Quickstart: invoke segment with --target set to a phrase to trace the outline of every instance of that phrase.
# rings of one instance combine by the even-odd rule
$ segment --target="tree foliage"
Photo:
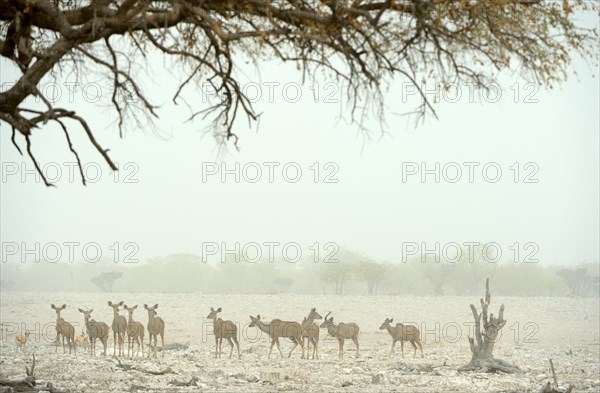
[[[441,84],[470,83],[477,89],[485,89],[504,69],[518,70],[524,78],[548,86],[565,80],[574,50],[588,59],[596,51],[596,31],[579,28],[574,23],[576,13],[587,10],[598,11],[597,3],[580,0],[549,1],[539,0],[153,0],[52,0],[0,0],[0,52],[4,59],[17,65],[21,72],[14,85],[0,94],[0,119],[12,126],[12,143],[21,152],[16,136],[16,131],[25,139],[26,151],[42,176],[33,154],[31,137],[34,130],[55,122],[61,127],[71,152],[81,161],[70,139],[71,124],[80,125],[92,144],[113,170],[117,169],[107,151],[96,139],[92,129],[74,108],[54,107],[37,88],[43,78],[59,78],[70,73],[105,72],[112,82],[113,90],[109,101],[116,114],[121,133],[127,118],[155,117],[157,107],[141,88],[134,66],[138,62],[147,63],[151,55],[157,52],[181,65],[185,78],[172,94],[174,103],[182,102],[185,88],[196,89],[201,82],[211,83],[217,98],[206,106],[191,105],[190,120],[199,117],[220,141],[232,140],[237,147],[238,138],[233,128],[242,113],[251,121],[258,119],[251,102],[244,93],[236,73],[247,61],[277,60],[295,63],[304,78],[313,78],[322,72],[344,85],[351,110],[347,115],[362,128],[365,114],[374,110],[378,117],[383,116],[383,95],[392,80],[411,83],[422,94],[422,104],[413,112],[421,116],[435,112],[420,88],[421,81],[428,78]],[[33,105],[29,99],[35,97],[45,103],[42,108]]]

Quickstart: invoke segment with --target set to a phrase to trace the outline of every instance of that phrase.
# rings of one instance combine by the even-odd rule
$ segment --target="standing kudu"
[[[319,326],[313,321],[316,320],[322,319],[321,315],[317,313],[315,308],[312,308],[308,316],[304,318],[301,324],[302,330],[302,340],[304,344],[305,337],[307,340],[307,350],[306,359],[308,359],[310,355],[310,344],[313,343],[313,352],[312,359],[315,359],[315,353],[317,359],[319,358],[318,354]]]
[[[359,327],[356,323],[340,323],[336,325],[333,321],[334,317],[326,318],[331,312],[325,316],[325,321],[319,326],[322,328],[326,328],[329,334],[334,337],[338,339],[339,345],[339,359],[343,361],[344,351],[344,345],[345,339],[352,339],[356,346],[356,358],[360,357],[359,356],[359,345],[358,341]]]
[[[147,326],[149,334],[149,347],[153,349],[154,353],[156,351],[157,339],[158,334],[161,336],[162,350],[162,356],[164,356],[164,334],[165,322],[161,318],[156,316],[157,314],[156,309],[158,308],[158,304],[152,307],[148,307],[145,303],[144,306],[148,313],[148,324]],[[154,345],[151,343],[154,337]],[[150,351],[148,351],[148,356],[150,356]]]
[[[61,318],[60,314],[62,310],[66,309],[66,304],[63,304],[62,307],[57,307],[53,304],[51,304],[51,308],[55,310],[57,316],[56,327],[57,334],[56,339],[56,345],[55,352],[57,352],[60,341],[60,338],[62,338],[63,353],[66,353],[65,346],[65,337],[69,348],[69,354],[72,350],[76,352],[74,341],[75,330],[73,326],[62,318]]]
[[[118,342],[119,351],[118,352],[118,356],[123,356],[124,352],[123,345],[126,332],[127,321],[123,315],[119,315],[119,307],[123,306],[124,302],[122,301],[118,303],[113,303],[110,301],[108,301],[108,306],[112,307],[114,316],[112,324],[113,336],[113,355],[117,357],[116,347]]]
[[[251,322],[248,327],[257,327],[262,331],[268,334],[271,340],[271,344],[268,357],[270,358],[273,347],[276,343],[282,358],[284,358],[280,348],[279,338],[289,338],[295,343],[288,356],[288,358],[299,344],[302,352],[301,358],[304,358],[304,346],[302,340],[302,329],[300,323],[289,321],[284,321],[277,319],[272,320],[270,324],[263,323],[260,319],[260,314],[255,317],[250,316]]]
[[[222,344],[223,338],[226,338],[231,346],[229,358],[231,359],[234,346],[234,342],[237,347],[238,359],[241,358],[240,354],[239,343],[237,337],[237,326],[230,320],[225,321],[220,318],[217,318],[217,314],[221,312],[223,308],[219,307],[216,311],[211,307],[211,311],[207,317],[207,319],[213,319],[213,332],[215,336],[215,341],[216,347],[215,358],[221,358]]]
[[[414,349],[413,358],[416,357],[417,345],[419,346],[421,353],[423,359],[423,354],[422,345],[420,341],[420,333],[418,328],[414,326],[406,325],[399,323],[394,327],[390,326],[394,319],[386,319],[380,327],[380,330],[386,329],[391,336],[393,341],[389,356],[392,357],[394,353],[394,347],[397,341],[401,341],[401,346],[402,358],[404,358],[404,350],[403,352],[404,341],[410,341]]]
[[[128,342],[127,357],[133,357],[133,353],[134,339],[137,344],[137,351],[136,356],[139,356],[140,346],[141,342],[142,355],[143,357],[144,345],[144,328],[143,324],[133,319],[133,312],[137,309],[137,305],[130,307],[124,304],[124,309],[129,313],[128,322],[126,328],[128,338]]]
[[[90,344],[90,353],[92,357],[96,356],[96,340],[99,339],[103,345],[103,356],[106,356],[109,327],[106,323],[102,322],[98,322],[94,320],[90,320],[91,314],[94,309],[87,311],[80,308],[79,307],[79,311],[84,314],[84,320],[87,331],[89,336]]]

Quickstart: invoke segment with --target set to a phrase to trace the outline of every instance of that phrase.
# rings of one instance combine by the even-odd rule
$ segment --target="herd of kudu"
[[[70,352],[75,350],[76,344],[88,346],[91,356],[95,356],[97,339],[103,344],[103,355],[106,355],[110,326],[113,331],[113,352],[115,356],[125,356],[123,346],[126,335],[128,339],[127,356],[134,356],[134,344],[137,344],[136,356],[140,356],[140,346],[143,357],[145,330],[144,325],[132,317],[137,305],[129,307],[122,302],[114,303],[108,300],[108,305],[113,311],[112,325],[90,319],[93,309],[88,310],[78,309],[84,316],[84,330],[80,336],[75,336],[74,326],[61,317],[61,311],[67,308],[66,304],[57,308],[53,303],[50,307],[56,311],[56,353],[61,340],[64,352],[66,352],[65,340]],[[299,344],[301,348],[301,358],[309,359],[311,343],[313,347],[312,359],[319,359],[318,350],[319,334],[320,328],[326,329],[329,335],[337,339],[339,344],[339,360],[344,358],[344,344],[346,339],[351,339],[356,347],[356,358],[360,357],[358,337],[360,329],[356,323],[334,323],[334,318],[329,316],[331,312],[326,315],[323,322],[319,325],[314,321],[324,319],[314,307],[301,323],[274,319],[267,323],[262,321],[260,315],[250,317],[249,327],[255,327],[269,336],[271,343],[268,356],[270,358],[275,343],[282,358],[279,338],[290,339],[294,345],[287,356],[290,357]],[[223,339],[227,339],[230,346],[229,358],[233,357],[234,343],[237,350],[238,360],[241,356],[236,323],[217,317],[223,308],[215,309],[211,307],[207,319],[212,320],[215,340],[215,358],[221,357]],[[410,342],[414,349],[413,357],[417,356],[417,344],[423,357],[420,333],[417,327],[400,323],[392,325],[393,319],[386,318],[379,330],[387,330],[393,340],[389,357],[394,356],[394,348],[397,341],[401,342],[402,357],[404,357],[404,341]],[[157,337],[161,336],[162,352],[164,357],[164,337],[165,323],[163,319],[157,316],[158,303],[152,307],[144,304],[148,317],[147,327],[149,339],[148,346],[156,355],[157,345]],[[30,333],[16,337],[18,348],[22,350]],[[128,312],[128,319],[118,313],[120,306]],[[307,352],[305,357],[305,340],[307,340]]]

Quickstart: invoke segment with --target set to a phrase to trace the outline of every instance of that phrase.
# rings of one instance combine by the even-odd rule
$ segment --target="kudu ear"
[[[56,309],[56,306],[53,304],[51,304],[51,309]]]
[[[214,312],[214,308],[212,307],[210,308],[211,312]]]
[[[157,304],[155,304],[154,309],[157,309],[159,305]]]
[[[137,304],[133,306],[132,309],[133,310],[137,309],[138,305]]]
[[[261,316],[260,318],[260,314],[259,316],[258,314],[256,319],[260,320]]]
[[[89,313],[91,313],[95,310],[93,308],[89,310]]]
[[[220,306],[217,310],[217,312],[221,312],[222,310],[222,309]]]
[[[78,308],[79,312],[84,313],[85,313],[84,310],[83,310],[80,308]]]
[[[67,305],[65,304],[63,304],[61,308],[64,309],[66,309]]]
[[[389,320],[390,323],[394,322],[393,321],[393,318]]]
[[[119,306],[123,306],[124,304],[123,300],[122,302],[121,300],[119,303]]]
[[[148,309],[148,308],[147,304],[144,304],[144,308],[147,309]]]
[[[112,306],[112,302],[110,301],[108,301],[108,305],[111,306]]]

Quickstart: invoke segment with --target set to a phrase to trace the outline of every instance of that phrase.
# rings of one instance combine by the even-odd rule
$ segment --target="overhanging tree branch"
[[[46,110],[39,114],[25,102],[28,97],[43,98],[37,87],[50,74],[60,75],[86,67],[107,72],[113,83],[109,103],[117,114],[120,136],[128,118],[141,113],[151,121],[157,116],[156,107],[144,93],[129,58],[145,60],[153,51],[182,64],[187,74],[172,98],[176,104],[184,89],[196,86],[192,82],[204,81],[214,88],[215,98],[203,107],[191,107],[190,120],[201,119],[218,140],[239,143],[234,128],[241,113],[252,123],[258,118],[235,73],[239,61],[249,59],[255,64],[264,58],[297,63],[303,77],[315,78],[317,72],[326,71],[332,79],[344,84],[350,120],[362,129],[367,115],[372,110],[384,122],[384,92],[393,80],[405,81],[416,87],[422,102],[413,113],[420,120],[436,111],[421,86],[427,80],[442,84],[470,83],[477,89],[486,90],[489,83],[496,80],[498,70],[519,69],[524,77],[549,87],[564,80],[574,52],[591,59],[597,52],[597,32],[574,26],[574,12],[598,11],[598,3],[582,1],[502,0],[457,1],[451,0],[389,0],[383,1],[351,0],[235,0],[99,0],[90,3],[76,0],[0,0],[0,55],[17,66],[21,73],[11,88],[0,93],[0,119],[28,140],[34,129],[42,128],[50,120],[57,121],[66,133],[70,151],[76,153],[61,118],[71,118],[82,125],[91,142],[111,168],[116,170],[105,149],[100,147],[87,123],[72,110],[55,108],[45,99]],[[138,106],[126,99],[119,97],[133,97],[142,103]],[[14,132],[10,140],[18,148]]]

